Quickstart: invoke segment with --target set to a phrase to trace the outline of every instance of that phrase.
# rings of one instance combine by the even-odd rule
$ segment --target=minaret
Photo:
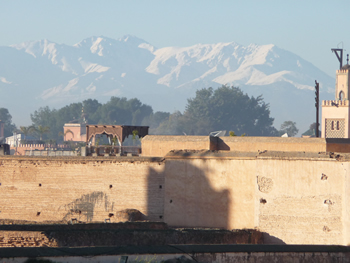
[[[347,55],[347,64],[343,66],[338,70],[336,72],[335,100],[326,100],[322,101],[322,129],[321,136],[324,138],[350,138],[349,119],[350,114],[349,110],[350,82],[349,84],[350,74],[349,55]]]

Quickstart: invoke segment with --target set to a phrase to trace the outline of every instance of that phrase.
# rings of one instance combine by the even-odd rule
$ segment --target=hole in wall
[[[164,218],[162,217],[164,216],[159,216],[160,219]]]
[[[108,213],[110,214],[107,216],[112,217],[115,215],[113,213]]]
[[[328,226],[324,226],[323,229],[324,232],[330,232],[331,231],[329,227]]]
[[[321,180],[327,180],[328,178],[328,176],[323,173],[322,172]]]
[[[37,216],[39,216],[41,213],[42,212],[37,212]]]
[[[113,186],[111,185],[109,185],[110,190]]]
[[[330,200],[328,199],[324,201],[324,204],[331,205],[334,203]]]
[[[261,198],[260,201],[260,203],[265,204],[267,203],[266,199]]]
[[[162,185],[159,185],[159,189],[162,189]],[[1,185],[1,184],[0,183],[0,185]]]
[[[43,184],[39,183],[39,187],[43,186],[41,185]]]
[[[171,203],[174,201],[170,200],[170,204]]]

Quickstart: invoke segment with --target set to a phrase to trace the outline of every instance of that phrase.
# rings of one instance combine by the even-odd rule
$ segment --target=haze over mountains
[[[320,82],[321,90],[321,99],[334,99],[335,80],[297,55],[272,45],[255,45],[243,46],[236,43],[199,44],[189,47],[167,47],[158,49],[145,41],[133,36],[125,36],[117,40],[105,37],[93,37],[85,39],[73,46],[51,42],[47,40],[33,41],[0,48],[0,81],[1,107],[8,108],[16,125],[29,125],[29,114],[40,107],[48,105],[52,108],[58,108],[73,102],[79,102],[88,98],[95,98],[104,103],[112,96],[117,96],[131,98],[135,97],[152,106],[155,111],[165,111],[184,110],[188,98],[194,96],[197,89],[211,87],[216,88],[224,84],[237,86],[250,95],[258,96],[262,94],[265,102],[270,103],[271,116],[275,118],[275,125],[277,129],[284,120],[296,121],[301,132],[306,131],[315,118],[314,95],[314,81]]]

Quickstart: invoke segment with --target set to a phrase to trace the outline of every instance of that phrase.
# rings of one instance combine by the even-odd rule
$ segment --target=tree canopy
[[[215,90],[211,88],[205,88],[197,91],[195,98],[189,99],[183,116],[184,132],[188,134],[201,135],[207,135],[213,131],[222,130],[233,131],[237,134],[245,134],[249,136],[271,136],[276,135],[276,129],[272,126],[274,119],[270,117],[269,105],[264,102],[262,96],[254,97],[250,97],[242,92],[239,88],[226,86],[223,86]]]
[[[97,100],[91,99],[85,100],[81,103],[73,103],[57,110],[46,107],[39,108],[31,115],[31,119],[36,129],[46,127],[50,127],[43,133],[39,132],[41,138],[48,139],[62,140],[60,133],[63,129],[63,124],[74,121],[82,123],[84,119],[90,124],[94,124],[141,125],[144,119],[149,118],[153,113],[152,107],[142,103],[137,99],[131,99],[112,97],[107,103],[103,104],[99,103]]]
[[[280,128],[279,135],[283,135],[283,134],[287,133],[289,137],[292,137],[296,135],[299,131],[296,126],[296,123],[292,121],[284,121],[286,122],[282,123]]]
[[[12,117],[9,112],[8,109],[4,108],[0,108],[0,120],[4,122],[4,137],[12,136],[13,135],[13,131],[16,130],[16,126],[12,123]]]
[[[233,131],[236,135],[259,136],[278,136],[278,132],[273,126],[273,118],[270,117],[269,105],[264,102],[262,96],[254,97],[250,97],[238,88],[226,86],[222,86],[214,90],[213,88],[205,88],[197,91],[195,97],[188,100],[186,108],[184,112],[177,111],[171,114],[168,112],[154,112],[151,106],[144,104],[136,98],[132,99],[113,97],[107,102],[103,104],[94,99],[89,99],[79,103],[73,103],[60,109],[51,109],[47,107],[40,108],[30,115],[34,126],[38,131],[38,127],[50,127],[40,134],[43,139],[47,139],[62,140],[63,124],[73,121],[81,123],[85,120],[90,124],[142,125],[146,126],[150,126],[150,134],[179,135],[209,135],[210,132],[220,130]]]

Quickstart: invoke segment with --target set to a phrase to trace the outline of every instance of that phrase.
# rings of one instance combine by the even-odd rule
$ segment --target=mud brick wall
[[[57,247],[57,242],[53,239],[48,238],[44,233],[35,231],[0,231],[0,247],[48,247],[46,246],[53,247]]]
[[[102,158],[50,158],[10,157],[0,159],[0,219],[26,220],[39,222],[52,221],[69,221],[75,219],[82,222],[107,221],[114,222],[118,211],[126,209],[137,209],[146,216],[145,218],[152,221],[163,221],[163,186],[164,182],[163,163],[156,159],[126,158],[121,160]]]
[[[202,227],[233,229],[259,229],[271,243],[304,244],[331,244],[348,245],[350,241],[350,208],[348,204],[350,197],[350,155],[338,155],[322,153],[276,152],[265,151],[256,153],[197,151],[191,152],[178,151],[161,158],[133,157],[113,158],[73,157],[69,158],[23,157],[1,157],[0,162],[0,222],[9,223],[13,220],[24,220],[43,223],[68,222],[72,219],[83,222],[116,222],[120,220],[119,211],[126,209],[135,209],[141,212],[147,220],[165,222],[171,227],[197,228]]]

